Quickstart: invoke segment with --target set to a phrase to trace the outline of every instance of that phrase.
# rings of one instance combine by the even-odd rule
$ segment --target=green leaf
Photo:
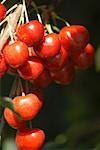
[[[99,71],[100,71],[100,44],[98,48],[96,51],[95,60],[96,70]]]
[[[0,96],[0,106],[5,107],[7,107],[13,111],[14,111],[14,107],[12,101],[12,99],[8,97],[3,97],[1,98]]]
[[[14,106],[12,102],[12,99],[8,97],[3,97],[1,98],[0,96],[0,106],[2,107],[6,107],[13,111],[17,116],[20,120],[22,120],[21,116],[15,111]]]

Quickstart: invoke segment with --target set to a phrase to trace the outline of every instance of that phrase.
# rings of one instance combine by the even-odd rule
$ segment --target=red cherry
[[[1,22],[4,18],[6,14],[7,9],[6,8],[3,4],[0,3],[0,20]]]
[[[15,111],[19,113],[23,120],[28,121],[26,120],[30,120],[34,118],[41,108],[43,104],[43,101],[40,99],[34,94],[28,94],[25,96],[18,96],[13,99],[14,107],[15,107]]]
[[[39,129],[35,128],[37,129],[31,129],[21,130],[17,132],[16,137],[16,144],[19,150],[40,150],[43,146],[45,138],[45,134],[44,134],[43,130]]]
[[[45,59],[46,57],[46,59],[54,57],[57,53],[59,53],[61,46],[59,39],[57,34],[53,33],[46,35],[41,43],[36,49],[36,53],[41,57]]]
[[[8,70],[8,66],[6,62],[3,54],[0,54],[0,73],[4,73]]]
[[[30,57],[28,61],[22,66],[18,68],[18,72],[22,78],[24,78],[26,80],[32,80],[37,79],[42,72],[44,68],[42,61],[37,57]]]
[[[69,84],[73,81],[74,77],[74,75],[75,71],[74,73],[74,68],[73,64],[69,63],[67,63],[62,69],[57,71],[53,71],[51,72],[51,76],[57,83],[65,85]]]
[[[73,50],[79,50],[85,48],[89,41],[89,33],[87,29],[83,26],[75,25],[71,25],[73,26],[66,26],[62,28],[59,35],[61,42],[61,43],[64,47],[68,49],[69,48],[71,48]]]
[[[51,84],[52,83],[52,79],[48,71],[45,69],[36,80],[33,81],[33,85],[34,83],[36,87],[41,88],[45,88]]]
[[[9,125],[10,127],[11,125],[11,127],[16,129],[25,127],[25,122],[19,119],[18,118],[9,108],[5,108],[4,113],[4,117],[7,122]]]
[[[58,70],[62,68],[69,59],[69,51],[67,50],[63,47],[61,47],[60,52],[55,56],[51,59],[46,62],[46,65],[47,69],[52,70]]]
[[[73,57],[72,57],[74,64],[75,65],[77,69],[87,69],[93,64],[94,60],[94,47],[90,44],[88,44],[85,49],[81,50],[83,51],[78,51],[74,53],[73,52]]]
[[[42,39],[44,35],[44,27],[39,21],[35,20],[34,20],[32,21],[31,21],[28,23],[20,26],[17,30],[17,34],[18,38],[29,46],[33,46],[38,44]]]
[[[4,48],[3,53],[6,61],[11,67],[16,68],[22,65],[27,61],[28,57],[28,47],[23,42],[19,41],[16,42],[10,45],[8,45]]]

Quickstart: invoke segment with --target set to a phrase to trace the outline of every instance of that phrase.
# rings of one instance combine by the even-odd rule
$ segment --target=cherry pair
[[[30,94],[25,95],[27,96],[18,96],[16,97],[12,100],[14,107],[15,110],[18,115],[13,113],[9,108],[5,108],[4,113],[4,115],[5,119],[12,128],[18,129],[16,136],[16,143],[19,150],[38,150],[42,147],[44,142],[45,136],[44,132],[40,129],[31,129],[27,128],[25,122],[33,119],[39,111],[41,108],[43,104],[43,100],[40,94],[32,93]]]

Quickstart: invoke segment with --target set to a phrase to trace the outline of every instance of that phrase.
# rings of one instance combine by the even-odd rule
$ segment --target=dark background
[[[95,62],[93,66],[89,69],[85,71],[77,71],[75,81],[70,85],[66,86],[56,85],[58,84],[53,84],[46,89],[44,91],[45,98],[45,102],[43,108],[37,116],[33,121],[33,127],[38,127],[44,129],[46,136],[46,142],[44,148],[45,150],[60,149],[60,150],[67,149],[91,149],[100,150],[100,72],[99,74],[100,66],[100,45],[99,47],[100,41],[100,0],[51,0],[53,1],[47,0],[36,0],[37,5],[45,4],[50,6],[52,5],[57,13],[72,24],[80,24],[86,26],[90,33],[90,41],[95,48]],[[6,125],[4,129],[4,133],[5,137],[3,143],[3,150],[15,150],[16,148],[14,142],[15,131]],[[14,78],[14,77],[7,74],[1,81],[1,96],[8,95]],[[9,7],[18,1],[13,0],[6,5]],[[30,11],[29,9],[29,14],[31,14]]]

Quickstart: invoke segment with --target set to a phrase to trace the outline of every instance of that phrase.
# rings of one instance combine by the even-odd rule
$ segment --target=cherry
[[[73,52],[73,57],[72,57],[74,64],[75,65],[77,69],[83,69],[81,70],[87,69],[93,64],[94,60],[94,47],[90,44],[88,44],[82,51],[78,51],[74,53]]]
[[[19,150],[40,150],[43,146],[45,138],[45,134],[44,134],[43,130],[37,128],[35,129],[29,129],[23,130],[19,130],[16,135],[16,144]]]
[[[89,41],[89,34],[87,29],[83,26],[75,25],[71,25],[73,26],[66,26],[61,29],[59,36],[61,43],[65,48],[75,50],[79,50],[85,48]]]
[[[43,40],[40,44],[40,46],[39,44],[37,48],[36,49],[36,53],[41,57],[45,59],[52,58],[53,57],[60,51],[61,45],[57,34],[53,33],[46,35]]]
[[[4,113],[4,117],[7,122],[9,125],[10,126],[13,128],[18,129],[19,128],[23,128],[25,125],[24,121],[23,121],[19,119],[18,118],[9,108],[5,108]]]
[[[60,52],[50,60],[47,60],[46,65],[47,69],[52,70],[58,70],[62,68],[69,59],[69,51],[65,49],[65,48],[61,46]]]
[[[41,108],[43,104],[43,101],[36,96],[38,95],[32,94],[28,94],[25,96],[18,96],[13,99],[14,107],[15,107],[15,111],[19,113],[19,114],[22,118],[22,119],[26,121],[29,120],[33,119],[39,111]]]
[[[0,73],[4,73],[8,70],[8,66],[6,62],[3,54],[0,54]]]
[[[4,50],[3,51],[4,56],[6,61],[11,67],[16,68],[22,65],[27,61],[28,57],[28,48],[26,44],[20,41],[16,41],[16,42],[10,45],[5,46]]]
[[[0,3],[0,20],[1,22],[4,18],[6,14],[7,9],[6,8],[3,4]]]
[[[67,63],[61,70],[49,72],[51,73],[51,77],[53,78],[53,81],[54,79],[57,83],[65,85],[69,84],[73,81],[74,77],[74,72],[75,74],[74,69],[74,67],[72,63]]]
[[[33,46],[38,44],[42,39],[44,35],[44,27],[40,22],[36,20],[33,20],[28,23],[23,25],[19,25],[21,26],[17,29],[17,34],[18,38],[29,46]]]
[[[24,78],[26,80],[32,80],[37,79],[42,72],[44,68],[43,63],[38,57],[30,57],[26,63],[22,66],[18,68],[18,72],[22,78]]]
[[[36,87],[41,88],[45,88],[51,84],[52,83],[52,79],[48,71],[48,70],[45,69],[36,80],[33,81],[33,85],[34,83]]]

